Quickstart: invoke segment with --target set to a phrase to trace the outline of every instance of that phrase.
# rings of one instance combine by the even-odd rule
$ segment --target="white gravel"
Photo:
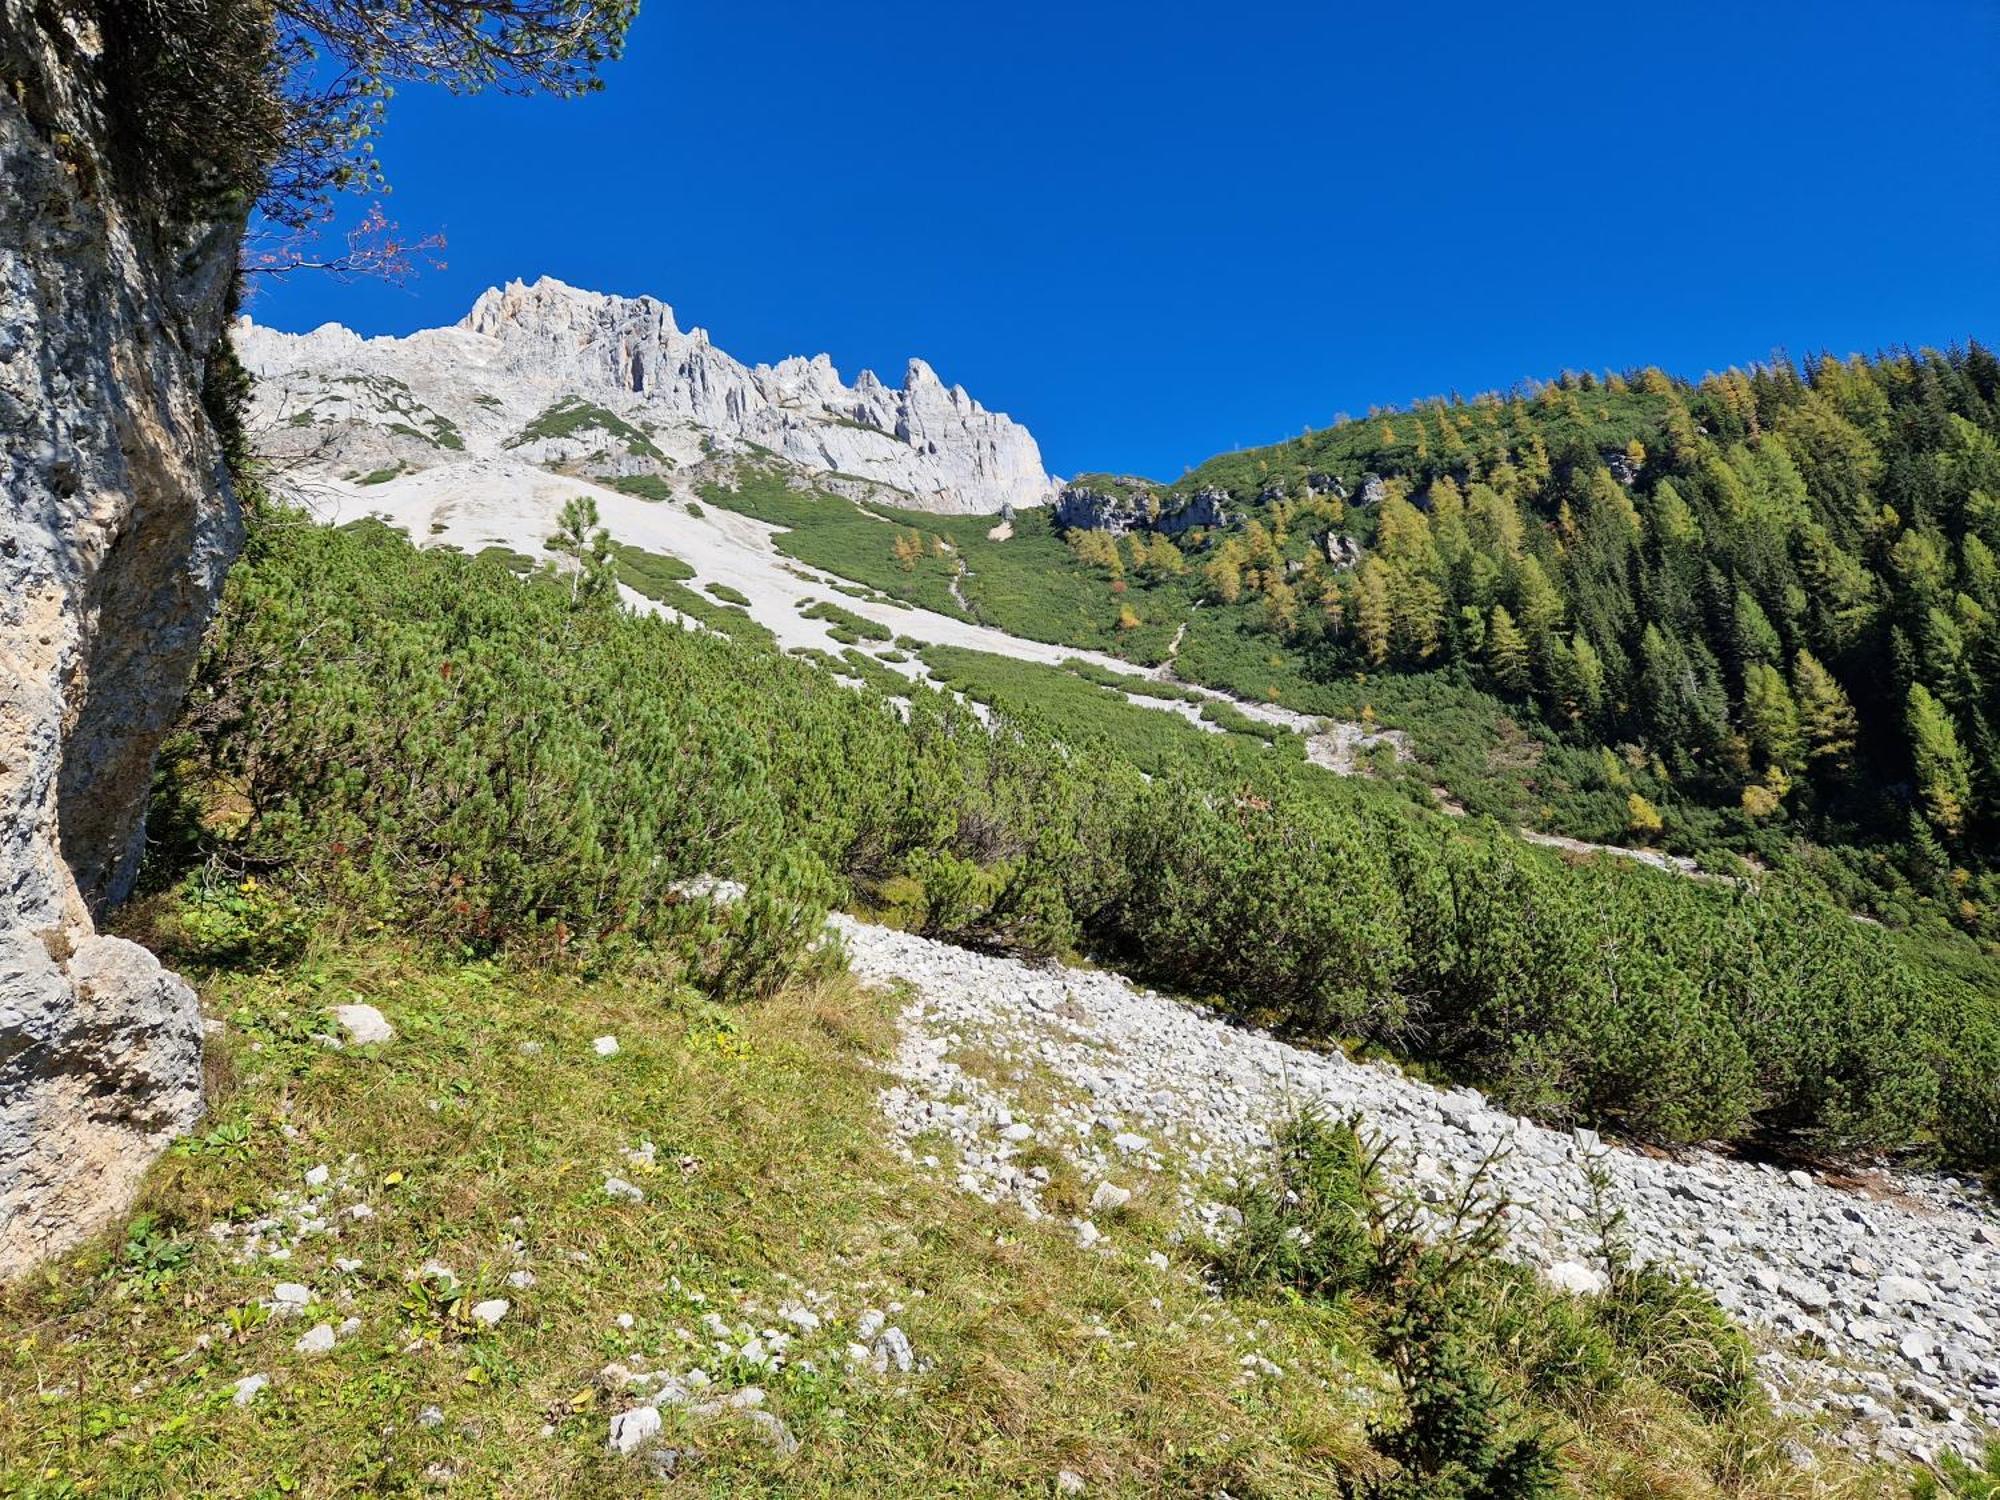
[[[1362,1116],[1365,1129],[1393,1142],[1396,1170],[1419,1195],[1437,1200],[1501,1140],[1509,1146],[1494,1182],[1512,1201],[1509,1252],[1572,1289],[1587,1291],[1599,1278],[1584,1164],[1586,1152],[1603,1156],[1640,1258],[1683,1268],[1761,1337],[1760,1371],[1783,1405],[1815,1413],[1840,1438],[1868,1450],[1928,1456],[1947,1446],[1972,1451],[2000,1415],[2000,1221],[1972,1185],[1937,1175],[1883,1172],[1867,1194],[1700,1151],[1673,1161],[1599,1143],[1590,1133],[1553,1131],[1498,1111],[1473,1089],[1439,1090],[1388,1067],[1295,1048],[1102,972],[1031,967],[837,917],[857,977],[915,986],[883,1106],[896,1137],[916,1162],[950,1174],[964,1190],[1042,1218],[1039,1177],[1017,1161],[1024,1150],[1049,1145],[1074,1159],[1086,1180],[1114,1187],[1092,1200],[1104,1223],[1076,1220],[1078,1238],[1118,1254],[1118,1232],[1107,1211],[1127,1193],[1176,1199],[1189,1228],[1221,1228],[1229,1212],[1212,1198],[1220,1179],[1255,1162],[1270,1123],[1309,1100]],[[987,1074],[998,1057],[1002,1087],[958,1065],[975,1046]],[[1030,1126],[1032,1140],[1009,1138],[1015,1125]],[[1055,1098],[1037,1114],[1022,1101]]]

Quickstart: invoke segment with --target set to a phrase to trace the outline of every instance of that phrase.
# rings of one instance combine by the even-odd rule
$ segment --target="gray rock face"
[[[153,1152],[200,1114],[200,1027],[192,992],[136,945],[95,935],[91,913],[126,893],[135,872],[153,755],[175,713],[241,525],[200,395],[206,362],[222,334],[237,228],[184,236],[161,228],[157,211],[121,186],[83,40],[46,30],[22,0],[0,0],[0,64],[15,87],[0,94],[0,474],[9,506],[0,526],[0,1279],[84,1235],[119,1209]]]
[[[1227,508],[1230,497],[1222,490],[1206,486],[1187,496],[1162,496],[1149,490],[1111,491],[1084,485],[1066,485],[1057,493],[1053,518],[1058,529],[1098,530],[1117,536],[1142,530],[1176,538],[1195,528],[1219,529],[1234,524],[1236,517]]]
[[[1053,487],[1032,435],[1005,415],[988,411],[959,386],[946,386],[925,361],[912,358],[899,387],[864,372],[848,387],[826,354],[748,367],[713,345],[705,329],[680,330],[671,307],[652,297],[609,297],[545,279],[487,290],[455,327],[366,340],[335,324],[296,336],[242,322],[236,340],[258,381],[257,408],[265,449],[340,470],[429,469],[504,452],[536,464],[585,467],[598,476],[657,473],[697,462],[717,447],[749,453],[761,449],[805,470],[854,476],[903,491],[909,506],[940,512],[978,513],[1045,503]]]

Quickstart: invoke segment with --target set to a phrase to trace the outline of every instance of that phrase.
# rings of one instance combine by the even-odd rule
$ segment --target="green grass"
[[[0,1303],[0,1490],[13,1495],[166,1493],[241,1496],[415,1492],[438,1463],[467,1494],[659,1493],[644,1467],[603,1452],[615,1398],[595,1378],[609,1361],[666,1370],[700,1364],[730,1383],[758,1382],[802,1448],[786,1460],[729,1420],[679,1421],[666,1437],[701,1454],[669,1494],[930,1494],[1046,1485],[1067,1465],[1127,1494],[1157,1493],[1172,1473],[1329,1493],[1358,1440],[1358,1415],[1312,1380],[1341,1370],[1327,1317],[1283,1310],[1258,1344],[1302,1376],[1286,1394],[1251,1393],[1234,1385],[1236,1318],[1215,1319],[1198,1287],[1125,1258],[1107,1262],[915,1174],[884,1147],[874,1099],[892,1002],[838,985],[735,1011],[688,1006],[669,987],[536,976],[429,961],[378,941],[268,976],[212,976],[204,988],[229,1027],[216,1044],[214,1110],[205,1128],[153,1173],[132,1255],[119,1234],[11,1289]],[[833,1297],[836,1316],[781,1374],[734,1370],[700,1348],[703,1312],[764,1323],[802,1285]],[[245,1223],[299,1198],[305,1170],[324,1162],[338,1176],[330,1211],[366,1202],[375,1216],[299,1242],[288,1260],[239,1264],[204,1233],[208,1222]],[[845,1372],[840,1352],[862,1308],[890,1303],[930,1373],[894,1381]],[[382,1007],[400,1035],[379,1049],[331,1053],[308,1040],[322,1007],[362,993]],[[432,1259],[454,1269],[466,1300],[505,1296],[513,1309],[490,1331],[418,1302],[410,1278]],[[245,1322],[278,1280],[307,1284],[317,1300],[303,1318]],[[312,1324],[350,1317],[362,1327],[325,1356],[296,1354],[291,1345]],[[273,1384],[252,1406],[231,1405],[232,1382],[256,1370]],[[608,1201],[608,1174],[640,1183],[645,1203]],[[648,1138],[659,1148],[649,1172],[621,1154]],[[599,1059],[590,1038],[610,1033],[621,1051]],[[428,1404],[445,1414],[434,1430],[415,1420]],[[507,1285],[516,1268],[538,1278],[529,1290]],[[80,1385],[75,1401],[41,1395]]]
[[[706,592],[726,603],[747,608],[752,601],[740,591],[726,584],[718,582],[711,582],[704,585]]]
[[[1096,742],[1141,769],[1155,774],[1184,755],[1210,755],[1226,744],[1256,755],[1266,749],[1262,734],[1208,734],[1174,712],[1130,704],[1119,691],[1088,681],[1063,669],[955,647],[929,646],[918,654],[937,680],[968,697],[1009,714],[1042,722],[1059,734],[1079,742]]]
[[[1027,639],[1092,648],[1151,666],[1163,660],[1174,632],[1188,615],[1195,595],[1183,580],[1151,585],[1128,579],[1125,594],[1114,593],[1111,580],[1076,562],[1042,511],[1022,511],[1014,521],[1014,537],[1001,543],[987,539],[993,516],[947,516],[875,505],[864,508],[839,496],[793,489],[775,472],[745,467],[735,487],[709,486],[702,493],[709,502],[789,529],[776,542],[790,557],[875,590],[895,601],[999,628]],[[1141,621],[1135,629],[1119,629],[1120,608],[1128,604]],[[899,559],[894,550],[899,536],[919,542],[915,552]],[[955,576],[967,603],[961,607],[951,590]]]

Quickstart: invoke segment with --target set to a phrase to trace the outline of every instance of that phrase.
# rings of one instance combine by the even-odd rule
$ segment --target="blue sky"
[[[1581,369],[1657,363],[1690,376],[1768,354],[2000,338],[2000,7],[1991,0],[1768,0],[1424,6],[1021,0],[998,6],[772,0],[720,6],[649,0],[602,94],[576,102],[402,92],[380,149],[395,188],[385,207],[406,231],[443,231],[448,265],[401,289],[302,275],[258,288],[253,314],[283,329],[337,320],[372,335],[455,321],[485,285],[546,274],[600,290],[658,295],[747,361],[827,351],[850,380],[864,365],[893,378],[912,354],[1032,426],[1055,473],[1107,468],[1170,477],[1218,450],[1277,439],[1372,405]]]

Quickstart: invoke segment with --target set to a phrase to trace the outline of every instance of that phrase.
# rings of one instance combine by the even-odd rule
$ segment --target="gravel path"
[[[1761,1337],[1761,1371],[1782,1405],[1815,1413],[1840,1439],[1866,1449],[1926,1457],[1947,1446],[1971,1451],[2000,1413],[2000,1220],[1969,1184],[1930,1174],[1881,1174],[1866,1191],[1701,1152],[1670,1161],[1522,1121],[1491,1107],[1477,1091],[1436,1089],[1388,1067],[1300,1050],[1102,972],[1033,968],[839,917],[855,974],[865,982],[915,987],[883,1109],[915,1160],[956,1174],[960,1187],[1042,1218],[1039,1177],[1019,1160],[1036,1142],[1072,1157],[1104,1210],[1129,1193],[1176,1196],[1189,1228],[1222,1224],[1228,1211],[1212,1200],[1216,1178],[1253,1162],[1271,1121],[1310,1099],[1363,1116],[1364,1128],[1393,1141],[1398,1172],[1423,1197],[1438,1200],[1500,1140],[1509,1145],[1495,1182],[1512,1199],[1511,1252],[1572,1289],[1591,1289],[1601,1276],[1589,1223],[1584,1153],[1602,1155],[1640,1257],[1684,1268]],[[1111,1244],[1117,1232],[1082,1218],[1071,1223],[1082,1242]]]

